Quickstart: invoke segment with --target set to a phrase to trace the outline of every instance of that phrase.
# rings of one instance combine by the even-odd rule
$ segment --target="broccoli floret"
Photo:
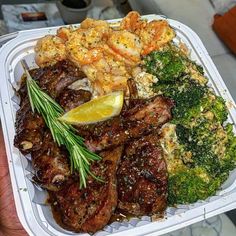
[[[185,164],[189,168],[184,170],[171,174],[169,182],[170,202],[172,203],[184,203],[193,202],[199,199],[204,199],[213,194],[227,178],[230,171],[234,169],[236,165],[236,138],[232,129],[233,128],[232,124],[227,124],[224,129],[219,123],[211,122],[208,120],[204,120],[195,127],[187,128],[178,124],[176,127],[176,133],[178,138],[178,142],[182,145],[184,151],[188,151],[192,153],[191,161]],[[200,169],[206,174],[200,174],[200,177],[205,176],[203,179],[199,179],[195,171]],[[199,187],[200,193],[196,192]]]
[[[175,123],[188,124],[191,120],[196,118],[197,116],[201,111],[201,103],[206,91],[206,87],[199,84],[198,83],[187,76],[186,76],[173,83],[171,83],[167,84],[159,82],[155,84],[154,89],[155,91],[160,92],[165,96],[169,97],[173,99],[175,103],[175,106],[172,111],[173,115],[173,119],[172,122]]]
[[[186,126],[191,126],[191,122],[202,118],[206,112],[210,111],[213,116],[209,117],[215,121],[222,123],[227,120],[228,113],[224,99],[220,97],[215,95],[205,86],[201,85],[187,75],[183,76],[185,77],[180,78],[174,83],[165,83],[157,82],[154,86],[153,90],[164,95],[164,96],[172,98],[175,102],[175,107],[172,109],[173,117],[172,123],[178,124],[182,124]]]
[[[150,53],[144,60],[146,71],[154,75],[162,82],[170,82],[170,81],[174,82],[176,78],[180,77],[184,72],[186,68],[183,58],[177,55],[174,51],[169,50],[167,51],[155,51]]]
[[[169,177],[168,196],[168,202],[170,205],[179,204],[184,204],[196,202],[198,200],[203,200],[210,196],[214,194],[220,186],[222,182],[221,178],[211,178],[208,174],[204,169],[200,168],[194,168],[183,171],[181,171]]]
[[[195,127],[191,128],[187,128],[179,124],[176,127],[176,132],[178,139],[179,143],[184,146],[184,150],[192,152],[191,163],[185,163],[191,167],[201,166],[205,168],[211,175],[217,176],[220,172],[220,161],[218,157],[212,149],[213,145],[217,140],[216,132],[212,133],[211,127],[209,127],[209,123],[204,122],[199,125]]]
[[[233,131],[233,124],[227,124],[225,128],[227,135],[227,142],[226,146],[225,157],[222,162],[223,162],[221,169],[222,173],[225,173],[226,176],[228,176],[228,172],[234,169],[236,165],[236,139],[235,135]]]
[[[211,109],[210,109],[214,114],[215,118],[216,116],[217,121],[219,121],[222,125],[223,123],[223,122],[227,120],[228,113],[224,99],[221,97],[217,96],[215,100],[213,102],[211,106]]]
[[[227,133],[228,140],[227,145],[226,154],[227,158],[232,159],[234,163],[235,161],[236,163],[236,137],[233,131],[233,124],[227,124],[225,127],[225,129]]]
[[[192,62],[191,60],[188,60],[191,65],[192,63],[193,68],[194,66],[198,72],[202,75],[204,75],[204,70],[202,66],[197,64],[196,62]]]
[[[152,88],[157,94],[161,94],[174,100],[175,105],[172,109],[173,119],[169,122],[175,127],[174,131],[177,137],[172,139],[172,146],[175,142],[175,155],[170,160],[166,157],[168,167],[169,181],[168,187],[169,195],[168,200],[170,204],[192,203],[200,199],[205,199],[214,193],[227,178],[229,173],[236,165],[236,138],[232,130],[232,125],[222,126],[227,119],[228,113],[224,99],[215,95],[206,85],[207,81],[202,67],[193,62],[172,45],[159,52],[153,52],[143,59],[147,72],[157,76],[158,81]],[[179,168],[169,168],[175,165],[175,159]]]
[[[144,58],[144,66],[147,72],[152,74],[156,76],[160,82],[165,83],[173,83],[179,78],[186,74],[188,74],[195,80],[202,85],[206,85],[208,79],[204,76],[204,72],[203,67],[192,61],[180,50],[175,46],[175,45],[171,44],[167,46],[161,51],[154,51]]]

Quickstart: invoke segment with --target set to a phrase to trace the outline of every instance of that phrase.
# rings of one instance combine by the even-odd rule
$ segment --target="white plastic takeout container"
[[[45,236],[48,235],[60,236],[64,235],[79,235],[65,230],[55,223],[49,206],[45,204],[47,193],[33,184],[30,180],[33,171],[29,159],[23,156],[13,144],[15,132],[15,123],[16,112],[19,107],[19,98],[16,97],[15,90],[18,86],[18,82],[23,74],[23,70],[20,64],[20,60],[24,58],[30,66],[35,67],[34,56],[34,46],[39,38],[47,34],[54,34],[58,27],[53,27],[19,32],[15,38],[3,45],[0,51],[1,91],[0,109],[1,113],[1,119],[8,161],[13,192],[18,216],[23,226],[29,235]],[[114,222],[95,234],[95,235],[100,236],[112,234],[117,236],[130,235],[161,235],[200,221],[213,216],[230,210],[236,208],[236,169],[231,172],[229,177],[215,196],[210,197],[204,201],[199,201],[193,204],[187,205],[180,205],[175,208],[171,207],[167,208],[165,218],[152,222],[150,217],[144,216],[141,218],[133,218],[126,222]],[[209,86],[213,88],[217,95],[221,95],[227,102],[229,110],[229,122],[236,124],[236,113],[235,104],[215,66],[198,36],[190,28],[179,22],[167,18],[169,23],[174,29],[177,35],[174,41],[177,43],[181,42],[185,43],[191,52],[191,59],[202,65],[206,75],[209,79]],[[154,15],[148,15],[142,17],[150,20],[163,18],[162,16]],[[119,20],[113,20],[110,22],[116,22]],[[236,130],[234,125],[234,132]]]

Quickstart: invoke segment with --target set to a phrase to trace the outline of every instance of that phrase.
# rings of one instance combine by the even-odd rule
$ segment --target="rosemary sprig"
[[[71,167],[71,171],[75,171],[79,172],[80,180],[80,188],[86,187],[86,180],[89,174],[90,175],[99,180],[101,180],[90,171],[90,163],[93,161],[99,160],[102,158],[96,154],[89,151],[84,144],[84,139],[81,137],[75,134],[75,130],[72,126],[67,124],[63,122],[58,119],[62,114],[64,112],[61,106],[54,101],[51,97],[41,90],[36,81],[32,79],[31,75],[29,74],[28,67],[25,61],[23,59],[22,65],[25,71],[27,79],[26,81],[28,94],[31,106],[33,112],[37,111],[40,115],[41,114],[46,124],[50,130],[54,140],[59,146],[64,145],[67,149],[69,153],[70,157]]]

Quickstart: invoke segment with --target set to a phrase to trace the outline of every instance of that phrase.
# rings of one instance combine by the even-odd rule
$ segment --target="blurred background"
[[[0,35],[4,36],[5,34],[21,30],[75,23],[79,23],[87,16],[99,19],[110,19],[122,17],[127,14],[130,10],[137,10],[141,15],[150,14],[159,14],[179,21],[187,25],[197,33],[203,42],[221,75],[235,101],[236,101],[236,59],[235,55],[236,51],[236,9],[232,10],[236,5],[236,0],[180,0],[176,1],[170,0],[79,0],[49,1],[37,0],[24,0],[20,1],[12,0],[0,0],[1,9],[0,16]],[[236,230],[231,221],[236,225],[236,210],[229,212],[225,215],[218,216],[206,222],[202,222],[192,227],[190,234],[189,228],[176,232],[170,235],[193,235],[208,235],[236,235]],[[202,227],[214,229],[210,232],[205,231],[205,234],[197,230]],[[230,228],[235,229],[229,234],[220,232]],[[224,26],[222,35],[222,25]],[[21,13],[28,13],[23,15]]]

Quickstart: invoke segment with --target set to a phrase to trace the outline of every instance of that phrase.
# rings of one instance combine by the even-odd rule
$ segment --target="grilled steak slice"
[[[65,111],[68,111],[86,102],[90,101],[92,96],[91,92],[85,90],[79,89],[81,90],[74,90],[67,88],[60,93],[60,95],[58,99],[57,99],[59,104],[60,104]]]
[[[22,101],[20,110],[17,111],[16,120],[16,134],[14,140],[14,145],[20,150],[23,155],[31,153],[33,166],[36,175],[32,178],[44,188],[57,191],[70,174],[70,169],[66,152],[57,146],[57,145],[53,140],[48,129],[45,125],[43,118],[36,113],[34,114],[32,113],[29,101],[26,96]]]
[[[38,81],[40,87],[48,93],[51,97],[56,98],[60,95],[61,92],[76,81],[80,80],[86,77],[84,73],[70,63],[65,61],[61,61],[52,66],[42,68],[38,68],[30,70],[30,73],[33,79]],[[21,85],[21,87],[18,92],[19,95],[23,100],[27,94],[27,90],[25,80],[27,78],[23,78]]]
[[[93,151],[97,151],[120,145],[132,139],[140,137],[145,134],[149,133],[154,129],[158,128],[165,123],[171,119],[171,109],[173,106],[172,100],[165,98],[161,96],[157,96],[154,100],[148,100],[144,103],[139,104],[133,108],[126,111],[119,117],[117,117],[106,122],[95,128],[93,133],[90,138],[86,142],[86,144],[89,149]]]
[[[24,155],[29,153],[40,149],[43,137],[44,129],[45,125],[42,117],[37,114],[32,113],[29,101],[27,94],[27,90],[25,80],[23,80],[20,90],[18,92],[21,98],[20,108],[17,112],[16,117],[16,135],[14,140],[14,144]],[[64,90],[70,85],[77,80],[84,78],[84,74],[75,67],[67,62],[63,61],[58,63],[52,67],[49,67],[31,70],[30,72],[32,77],[39,82],[40,87],[46,90],[49,95],[55,98]],[[73,107],[80,103],[82,103],[90,99],[91,95],[80,91],[79,93],[75,91],[76,95],[72,96],[72,92],[69,92],[67,97],[69,101],[67,101],[69,107]],[[62,99],[62,104],[65,105],[65,100]]]
[[[71,174],[70,169],[68,157],[68,153],[63,148],[59,148],[57,144],[53,140],[52,135],[51,137],[50,130],[44,133],[43,141],[40,150],[35,151],[31,153],[33,167],[35,172],[35,176],[33,177],[34,181],[38,183],[42,187],[52,191],[56,191],[61,188],[63,184]]]
[[[106,182],[100,182],[91,177],[88,178],[87,188],[79,189],[79,180],[74,177],[69,180],[60,191],[55,194],[54,192],[50,194],[51,198],[52,206],[61,218],[60,221],[66,228],[77,232],[95,232],[103,228],[108,222],[117,204],[116,174],[117,167],[122,153],[122,147],[117,147],[117,148],[99,153],[104,158],[99,162],[95,162],[91,167],[91,171],[97,176],[98,176]]]
[[[165,161],[162,155],[162,150],[159,144],[158,137],[154,134],[149,134],[149,135],[133,141],[125,147],[125,154],[122,158],[117,172],[118,190],[118,210],[126,214],[133,214],[137,216],[156,213],[163,213],[167,206],[167,169]]]
[[[16,125],[16,134],[14,140],[14,145],[20,150],[23,155],[27,154],[33,151],[39,150],[41,147],[43,137],[44,127],[45,125],[43,120],[42,117],[37,114],[33,114],[31,110],[31,107],[28,99],[27,97],[23,100],[22,100],[20,109],[17,111],[16,118],[15,127]]]
[[[84,78],[85,74],[79,70],[79,69],[67,62],[63,61],[64,62],[59,62],[54,65],[55,66],[46,67],[42,69],[38,69],[44,71],[41,73],[37,73],[33,72],[38,76],[35,79],[39,81],[39,86],[47,92],[51,97],[56,98],[59,96],[62,91],[76,81]]]
[[[20,106],[24,100],[29,98],[26,97],[28,96],[27,93],[26,79],[26,75],[23,75],[20,82],[20,87],[18,91],[17,92],[18,95],[21,99],[21,101]],[[43,75],[44,71],[44,70],[40,68],[37,68],[33,69],[29,71],[31,76],[32,76],[32,78],[37,80],[37,79]]]
[[[59,148],[52,138],[49,129],[46,127],[42,117],[36,113],[32,114],[30,103],[27,94],[27,90],[25,81],[23,81],[20,89],[18,92],[21,98],[20,107],[16,115],[16,134],[14,140],[14,144],[24,155],[31,153],[33,166],[35,173],[34,180],[44,188],[49,190],[56,191],[61,188],[62,184],[66,181],[70,174],[71,176],[68,158],[68,153],[63,148]],[[83,78],[83,73],[79,72],[78,69],[71,66],[65,62],[59,62],[55,66],[41,69],[35,69],[30,72],[32,77],[39,82],[48,93],[53,97],[61,95],[63,105],[73,107],[80,103],[83,103],[88,100],[91,96],[90,92],[85,91],[75,91],[75,95],[73,96],[71,91],[66,88],[76,80]],[[67,99],[67,105],[65,99]]]

